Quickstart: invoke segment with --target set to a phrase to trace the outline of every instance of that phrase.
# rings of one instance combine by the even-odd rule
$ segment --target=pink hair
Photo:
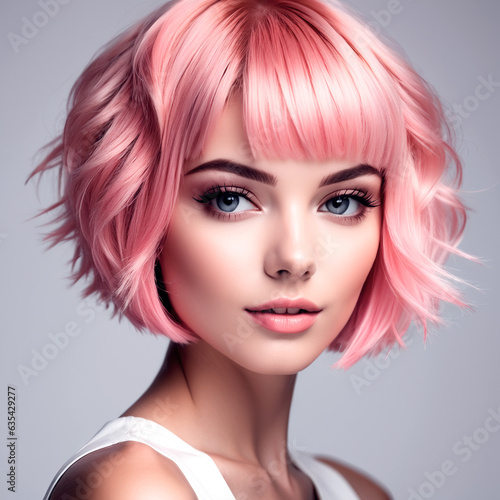
[[[456,193],[461,181],[461,164],[449,141],[444,113],[434,93],[399,54],[376,38],[361,22],[338,5],[330,6],[315,0],[182,0],[166,5],[110,43],[83,72],[72,90],[67,120],[62,136],[52,143],[50,153],[31,175],[58,167],[62,188],[60,200],[44,212],[58,209],[57,228],[48,235],[53,245],[65,240],[75,240],[72,279],[90,278],[85,294],[97,293],[141,330],[146,329],[183,343],[197,338],[176,319],[155,276],[156,263],[165,238],[185,161],[200,155],[207,135],[234,92],[241,92],[250,147],[255,158],[342,159],[359,160],[379,168],[384,174],[384,213],[380,250],[351,318],[330,347],[345,353],[337,365],[346,368],[368,353],[375,353],[401,339],[412,320],[426,329],[427,321],[439,322],[438,306],[441,300],[463,305],[443,264],[450,253],[461,253],[456,249],[466,221],[465,210]]]

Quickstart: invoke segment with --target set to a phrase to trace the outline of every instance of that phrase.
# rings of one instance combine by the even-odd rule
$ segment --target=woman
[[[390,498],[383,488],[364,475],[329,458],[318,458],[286,447],[288,419],[296,375],[328,348],[344,352],[337,366],[346,368],[364,356],[398,343],[412,320],[422,325],[438,319],[439,300],[462,304],[442,266],[450,252],[455,252],[465,221],[464,209],[456,194],[462,167],[447,141],[445,119],[436,97],[408,64],[340,6],[329,6],[314,0],[182,0],[165,6],[112,42],[87,68],[74,87],[64,132],[35,173],[59,167],[63,184],[60,201],[47,210],[60,210],[52,241],[75,240],[74,279],[89,278],[86,294],[97,293],[138,328],[172,338],[163,367],[149,389],[119,418],[110,422],[63,466],[45,498],[140,499],[330,499]],[[454,183],[444,183],[454,166]]]

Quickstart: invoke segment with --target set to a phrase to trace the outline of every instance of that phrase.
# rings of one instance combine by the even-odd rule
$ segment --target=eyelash
[[[234,213],[218,211],[211,206],[209,203],[220,195],[225,193],[234,194],[245,198],[251,202],[254,197],[249,190],[239,187],[228,187],[225,185],[215,185],[202,193],[198,198],[194,197],[192,198],[199,203],[204,204],[207,211],[211,216],[219,220],[232,221],[239,220],[244,217],[245,217],[246,211]]]
[[[227,193],[246,198],[250,203],[254,197],[250,191],[244,188],[221,185],[214,185],[204,192],[198,197],[193,197],[193,200],[204,205],[209,215],[219,220],[230,221],[240,220],[245,217],[248,210],[235,213],[219,211],[210,205],[210,202],[215,199],[221,194]],[[347,223],[352,222],[359,221],[365,218],[368,210],[381,205],[380,201],[374,200],[374,196],[361,189],[345,189],[328,197],[321,205],[322,206],[331,200],[336,198],[353,199],[362,205],[364,209],[353,215],[347,216],[337,215],[331,212],[326,211],[331,215],[338,218]]]
[[[321,205],[322,206],[326,204],[329,201],[336,198],[353,199],[359,203],[363,207],[356,214],[348,216],[337,215],[331,212],[326,212],[331,215],[338,218],[347,223],[360,221],[365,218],[370,209],[381,205],[380,200],[375,200],[373,195],[361,189],[345,189],[328,197]]]

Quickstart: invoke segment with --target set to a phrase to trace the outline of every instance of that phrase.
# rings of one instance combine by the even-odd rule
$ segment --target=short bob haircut
[[[345,353],[336,365],[346,368],[368,353],[376,353],[398,342],[413,320],[426,332],[428,322],[439,323],[439,304],[442,300],[463,306],[454,278],[442,266],[450,253],[462,253],[456,248],[465,227],[466,211],[457,194],[461,181],[461,164],[450,142],[445,116],[436,95],[394,48],[390,48],[344,7],[315,0],[180,0],[168,3],[112,41],[89,64],[72,89],[63,135],[49,144],[48,154],[32,175],[54,168],[59,170],[60,199],[42,213],[56,209],[55,228],[47,237],[53,245],[71,239],[75,244],[72,279],[89,278],[84,294],[96,293],[137,328],[166,336],[179,344],[196,340],[196,334],[184,327],[170,307],[157,262],[167,233],[185,161],[200,156],[206,137],[228,102],[237,92],[242,97],[244,119],[252,154],[258,159],[346,159],[371,164],[383,173],[383,223],[379,251],[352,316],[329,348]]]

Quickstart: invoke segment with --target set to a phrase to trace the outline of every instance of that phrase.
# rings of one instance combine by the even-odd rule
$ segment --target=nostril
[[[310,254],[288,245],[281,241],[281,242],[273,244],[265,256],[264,265],[264,270],[267,275],[274,279],[291,280],[305,280],[310,278],[316,271],[316,260],[311,250]]]

